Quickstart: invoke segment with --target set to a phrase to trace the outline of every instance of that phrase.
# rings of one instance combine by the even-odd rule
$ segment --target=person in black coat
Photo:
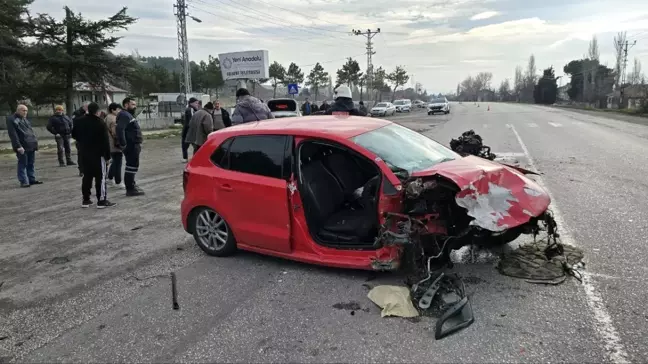
[[[57,155],[60,167],[77,165],[71,160],[71,150],[70,141],[72,129],[72,121],[69,116],[65,115],[63,106],[58,104],[55,108],[55,113],[49,119],[46,129],[55,136],[57,147]]]
[[[80,153],[80,160],[84,174],[82,180],[82,194],[83,196],[82,207],[86,208],[92,205],[90,198],[91,192],[91,186],[94,178],[97,200],[97,208],[101,208],[110,207],[116,205],[107,199],[107,187],[106,183],[107,173],[107,165],[110,158],[110,146],[107,126],[104,121],[100,116],[100,109],[98,104],[91,102],[88,106],[88,113],[75,120],[75,125],[73,129],[72,136],[77,142]]]
[[[188,106],[185,111],[183,120],[182,137],[181,142],[182,150],[182,154],[184,162],[187,162],[188,158],[188,149],[190,144],[185,142],[189,125],[194,113],[201,109],[200,101],[193,97],[189,99]]]

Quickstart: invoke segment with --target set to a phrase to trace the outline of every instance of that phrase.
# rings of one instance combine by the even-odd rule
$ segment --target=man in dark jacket
[[[47,130],[55,136],[57,147],[57,153],[59,164],[62,167],[66,166],[76,165],[71,158],[71,153],[70,140],[72,129],[72,121],[68,116],[64,114],[64,107],[58,104],[55,108],[55,113],[48,119]]]
[[[97,208],[100,209],[116,205],[107,199],[107,187],[106,183],[107,171],[107,164],[110,158],[110,145],[108,135],[108,131],[104,121],[100,116],[100,109],[98,104],[91,102],[88,106],[88,113],[84,116],[79,117],[73,130],[72,135],[78,144],[80,155],[80,160],[84,174],[82,180],[82,196],[83,194],[82,208],[86,208],[92,205],[91,197],[91,187],[94,178],[97,200]]]
[[[214,120],[214,125],[218,125],[222,121],[224,127],[228,127],[232,126],[232,124],[229,112],[225,109],[221,107],[219,100],[216,100],[213,105],[214,105],[214,114],[213,112]]]
[[[89,101],[85,101],[84,103],[83,101],[82,107],[72,113],[72,128],[74,128],[74,121],[79,118],[86,115],[88,112],[88,106],[90,103]],[[79,173],[79,176],[83,176],[82,168],[81,167],[80,162],[80,158],[81,158],[79,150],[78,143],[75,142],[75,148],[77,152],[77,161]]]
[[[311,114],[312,110],[311,104],[308,98],[306,98],[304,103],[302,106],[302,114],[305,116],[307,116]]]
[[[342,114],[358,116],[366,116],[366,114],[356,108],[354,103],[353,103],[351,91],[349,87],[344,85],[338,87],[335,91],[335,102],[326,110],[326,115],[338,114]]]
[[[117,116],[117,124],[116,128],[117,142],[124,155],[126,163],[124,173],[124,181],[127,196],[138,196],[146,194],[136,186],[135,179],[136,173],[138,172],[140,155],[143,138],[139,123],[134,117],[136,109],[136,102],[130,98],[125,98],[122,103],[123,108]]]
[[[182,153],[184,162],[187,162],[188,158],[188,149],[190,144],[185,142],[190,121],[194,113],[200,109],[200,101],[192,96],[189,100],[187,109],[185,110],[185,114],[183,119],[182,137]]]
[[[15,115],[7,116],[6,121],[7,131],[11,141],[13,150],[16,152],[17,162],[17,177],[20,183],[21,187],[29,187],[32,185],[42,184],[42,182],[37,180],[35,176],[35,170],[34,166],[35,160],[35,153],[38,149],[38,143],[30,122],[27,118],[28,109],[26,105],[18,105]]]

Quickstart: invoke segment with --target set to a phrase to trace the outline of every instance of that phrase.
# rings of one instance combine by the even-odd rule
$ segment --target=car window
[[[229,148],[229,163],[227,168],[234,171],[275,178],[283,178],[284,158],[288,136],[274,135],[255,135],[253,136],[240,136],[235,138]]]
[[[385,103],[380,103],[375,106],[376,107],[385,107],[389,106]]]
[[[444,103],[447,101],[444,99],[436,99],[432,100],[432,103]]]
[[[439,163],[456,159],[461,158],[461,156],[433,140],[421,134],[404,127],[397,124],[392,124],[381,128],[359,135],[351,139],[355,143],[369,150],[381,158],[395,171],[401,169],[407,170],[410,173],[427,169]]]
[[[228,139],[219,146],[210,157],[213,163],[218,166],[222,168],[227,168],[228,164],[228,160],[227,160],[229,148],[231,144],[233,139]]]

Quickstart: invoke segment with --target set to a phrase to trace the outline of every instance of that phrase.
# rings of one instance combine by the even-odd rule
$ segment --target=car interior
[[[296,100],[286,99],[277,99],[275,100],[268,100],[267,104],[269,108],[272,112],[289,111],[293,112],[298,110],[298,106]]]
[[[313,239],[322,245],[353,248],[371,247],[378,230],[378,216],[377,205],[379,188],[382,174],[376,165],[368,159],[341,146],[336,146],[328,142],[312,141],[304,141],[298,147],[299,180],[298,186],[302,200],[306,219]]]

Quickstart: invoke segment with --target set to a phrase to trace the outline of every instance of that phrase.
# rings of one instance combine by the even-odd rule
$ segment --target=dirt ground
[[[164,139],[145,140],[137,182],[147,194],[140,197],[126,197],[123,190],[109,187],[108,198],[118,204],[113,208],[101,210],[95,208],[81,209],[80,179],[76,167],[58,167],[55,151],[38,152],[36,160],[37,178],[45,183],[25,189],[19,188],[15,175],[15,157],[8,155],[0,156],[0,210],[2,226],[0,257],[0,312],[17,307],[29,306],[45,299],[53,299],[67,292],[145,264],[147,260],[158,259],[165,250],[176,251],[176,246],[191,238],[182,230],[178,208],[182,197],[182,173],[184,166],[180,158],[177,136]]]

